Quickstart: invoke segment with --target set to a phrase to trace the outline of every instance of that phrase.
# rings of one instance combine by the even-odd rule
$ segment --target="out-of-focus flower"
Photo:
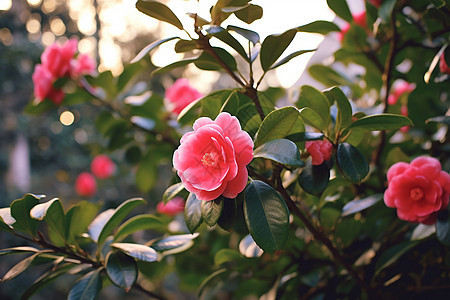
[[[247,132],[243,131],[237,118],[227,113],[223,112],[213,121],[209,118],[203,117],[196,120],[193,126],[194,131],[189,132],[183,135],[181,139],[179,148],[174,152],[173,159],[173,164],[186,189],[196,195],[199,200],[212,200],[217,198],[222,195],[228,198],[234,198],[245,188],[248,178],[248,174],[246,166],[253,159],[253,141]]]
[[[75,190],[77,194],[81,196],[88,197],[93,196],[96,192],[97,188],[96,181],[94,177],[91,173],[85,172],[81,172],[78,176],[75,183]]]
[[[402,105],[401,108],[401,114],[404,116],[408,116],[408,110],[407,105]],[[400,128],[400,132],[401,131],[405,133],[409,131],[410,126],[404,126]]]
[[[393,93],[389,95],[388,100],[388,104],[391,105],[395,105],[400,97],[405,93],[410,93],[415,89],[415,85],[407,82],[405,81],[400,81],[395,85],[393,89]]]
[[[70,75],[71,62],[77,50],[77,42],[75,39],[71,39],[62,45],[55,43],[51,45],[45,49],[41,56],[41,61],[43,66],[52,73],[55,78],[59,78]]]
[[[91,57],[85,54],[79,54],[76,59],[72,59],[71,62],[71,66],[70,73],[72,78],[77,78],[82,75],[87,75],[87,74],[91,75],[95,73],[96,71],[96,64],[95,60]]]
[[[190,86],[188,79],[184,78],[178,78],[172,86],[167,89],[165,93],[165,97],[168,101],[169,110],[173,112],[173,113],[177,115],[188,105],[192,102],[204,96],[194,88]]]
[[[396,163],[389,169],[387,175],[388,183],[388,187],[384,194],[384,202],[388,207],[397,208],[397,214],[400,219],[413,222],[418,222],[429,225],[435,223],[438,212],[444,209],[448,206],[450,193],[450,175],[446,172],[441,170],[441,164],[436,158],[422,156],[413,160],[410,164],[403,162]]]
[[[362,11],[362,12],[355,14],[351,15],[353,16],[353,22],[357,25],[363,28],[366,28],[367,26],[367,20],[366,11]],[[349,23],[346,23],[342,25],[342,26],[338,36],[338,39],[342,42],[346,33],[347,33],[351,26]]]
[[[92,160],[91,165],[91,170],[92,172],[95,176],[96,177],[100,179],[104,179],[108,178],[113,175],[116,169],[116,165],[115,164],[107,155],[101,154],[99,155],[98,155]]]
[[[36,99],[40,102],[47,98],[56,104],[60,104],[64,98],[64,93],[59,88],[58,90],[53,87],[54,78],[50,71],[41,65],[39,63],[35,68],[32,78],[34,86],[34,94]]]
[[[163,203],[165,202],[159,202],[157,205],[156,209],[158,213],[165,214],[173,217],[174,216],[184,211],[185,203],[184,199],[180,197],[175,197],[165,204]]]
[[[439,65],[440,71],[441,73],[450,74],[450,68],[445,60],[445,53],[442,53],[440,57]]]
[[[307,141],[306,140],[305,145],[306,150],[310,153],[312,160],[312,165],[321,165],[324,161],[329,160],[332,154],[333,146],[329,141]]]

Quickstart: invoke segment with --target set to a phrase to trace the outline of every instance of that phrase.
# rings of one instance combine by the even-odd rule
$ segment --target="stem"
[[[248,85],[247,87],[246,85],[246,90],[244,94],[248,96],[253,102],[262,121],[263,119],[264,121],[265,115],[262,109],[257,92],[257,90],[252,86]]]
[[[314,225],[306,215],[306,213],[299,208],[291,198],[283,186],[281,181],[280,172],[276,172],[277,179],[277,183],[276,190],[281,194],[290,210],[299,217],[306,227],[313,235],[315,239],[316,239],[326,246],[332,255],[334,259],[346,269],[352,278],[354,278],[366,293],[369,298],[371,294],[369,286],[365,282],[360,276],[356,270],[349,264],[333,245],[330,239],[329,239],[323,234],[323,230],[320,228],[316,228]]]

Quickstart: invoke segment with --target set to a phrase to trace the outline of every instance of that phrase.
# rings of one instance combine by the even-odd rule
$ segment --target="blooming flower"
[[[398,101],[398,100],[404,93],[408,93],[412,92],[415,88],[415,85],[407,82],[405,81],[399,81],[394,88],[394,89],[393,93],[389,95],[388,100],[388,104],[391,105],[395,105]]]
[[[92,75],[96,70],[96,64],[95,60],[91,57],[85,54],[79,54],[76,59],[72,59],[71,61],[71,65],[70,72],[72,78],[77,78],[81,75],[91,74]]]
[[[176,80],[174,84],[166,90],[165,94],[165,98],[169,101],[169,108],[173,113],[178,115],[187,105],[203,96],[203,95],[194,88],[190,86],[188,79],[184,78],[181,78]]]
[[[105,179],[110,177],[114,173],[116,169],[116,165],[115,164],[107,155],[101,154],[97,156],[96,156],[91,163],[91,170],[92,172],[95,176],[96,177],[100,179]]]
[[[175,216],[175,215],[184,211],[185,203],[184,199],[180,197],[175,197],[168,202],[167,203],[161,202],[158,203],[156,209],[158,213],[165,214],[171,216]]]
[[[32,78],[34,86],[34,94],[36,98],[39,102],[43,101],[46,98],[48,98],[56,104],[60,104],[64,98],[64,93],[59,88],[58,90],[53,87],[53,81],[55,80],[53,76],[50,71],[43,66],[38,63],[35,68]]]
[[[96,182],[94,177],[91,173],[85,172],[81,172],[78,176],[75,183],[75,190],[78,195],[88,197],[93,196],[96,192],[97,187]]]
[[[305,147],[306,149],[310,154],[312,158],[312,165],[320,165],[325,161],[330,159],[332,152],[333,148],[332,144],[328,141],[306,141],[305,143]]]
[[[71,39],[62,45],[55,43],[51,45],[45,49],[41,56],[41,61],[43,66],[52,73],[55,78],[60,78],[69,75],[71,65],[71,61],[73,58],[77,50],[77,42],[75,39]]]
[[[445,53],[442,53],[440,57],[439,65],[440,71],[441,73],[450,74],[450,68],[447,64],[445,60]]]
[[[210,118],[204,117],[197,119],[193,126],[194,131],[184,134],[180,141],[180,145],[173,155],[173,164],[186,189],[196,195],[199,200],[212,200],[217,198],[222,195],[228,198],[234,198],[245,188],[248,178],[248,174],[246,166],[253,159],[253,142],[250,136],[246,132],[242,130],[238,119],[223,111],[213,122]]]
[[[389,207],[397,208],[397,214],[400,219],[413,222],[418,222],[429,225],[435,223],[438,212],[444,209],[448,206],[450,193],[450,175],[446,172],[441,170],[441,164],[436,158],[422,156],[413,160],[410,164],[403,162],[396,163],[389,169],[387,175],[388,183],[388,187],[384,194],[384,202]]]

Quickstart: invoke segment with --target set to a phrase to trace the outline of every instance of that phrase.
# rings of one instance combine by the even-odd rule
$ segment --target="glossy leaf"
[[[112,242],[111,247],[118,249],[126,254],[139,260],[150,262],[156,261],[158,257],[157,253],[153,248],[143,245],[131,243],[113,243]]]
[[[223,69],[223,67],[214,56],[204,51],[194,62],[197,68],[202,69],[200,70],[217,71]],[[227,67],[233,71],[237,70],[237,64],[234,58],[230,53],[223,49],[218,47],[212,47],[212,48],[219,58],[224,62]]]
[[[211,27],[208,31],[208,33],[225,43],[235,50],[235,51],[245,59],[248,60],[248,56],[243,47],[228,31],[223,28],[219,26],[211,26]]]
[[[37,228],[39,221],[30,217],[30,212],[33,207],[39,203],[39,200],[43,198],[43,196],[38,196],[31,194],[27,194],[22,198],[14,201],[10,206],[11,210],[11,216],[17,221],[13,224],[14,230],[20,231],[28,234],[31,236],[35,236]]]
[[[202,218],[205,223],[210,226],[214,226],[218,221],[223,209],[223,199],[224,198],[220,197],[219,198],[214,200],[208,201],[202,201],[201,204],[201,212]]]
[[[171,70],[178,68],[183,67],[196,61],[196,58],[192,59],[188,59],[175,62],[160,68],[158,68],[153,71],[152,70],[151,76],[155,76],[160,74],[165,73]]]
[[[297,31],[295,29],[291,29],[279,35],[270,35],[266,37],[262,44],[260,54],[260,59],[262,68],[266,73],[271,67],[278,59],[290,44],[295,36]]]
[[[106,222],[101,231],[96,242],[100,244],[105,240],[107,236],[111,234],[113,231],[123,220],[136,206],[141,205],[147,203],[141,198],[133,198],[124,202],[118,207],[114,211],[110,218]]]
[[[194,193],[190,193],[189,197],[188,197],[185,205],[185,209],[184,213],[186,224],[190,232],[192,235],[203,222],[202,213],[202,201],[197,198]]]
[[[355,183],[359,183],[366,177],[369,172],[369,166],[365,158],[359,150],[353,146],[347,143],[342,143],[338,145],[336,156],[337,156],[337,163],[342,173],[346,178]]]
[[[299,111],[294,107],[288,106],[273,111],[267,115],[261,124],[256,134],[254,143],[256,148],[263,144],[271,140],[283,138],[288,135],[295,133],[304,131],[304,126],[303,121],[300,117]]]
[[[5,207],[7,208],[1,208],[0,211],[0,231],[7,231],[11,232],[12,230],[12,226],[15,222],[15,219],[11,216],[11,212],[10,207]]]
[[[250,24],[255,21],[262,18],[263,14],[263,8],[258,5],[250,4],[244,8],[235,12],[236,17],[242,21],[248,24]]]
[[[135,260],[131,257],[121,252],[110,252],[106,259],[106,272],[108,276],[112,283],[128,292],[132,287],[136,281],[138,276],[138,269]]]
[[[178,18],[172,11],[171,9],[164,4],[158,1],[148,0],[139,0],[136,4],[136,8],[143,13],[148,15],[161,21],[166,22],[173,25],[179,29],[183,31],[183,26],[181,22]]]
[[[65,225],[66,232],[66,236],[69,242],[74,240],[78,236],[87,231],[88,226],[96,216],[100,208],[100,204],[96,204],[86,201],[80,201],[74,206],[70,208],[66,214],[66,227]]]
[[[36,253],[26,258],[18,263],[7,272],[3,277],[1,281],[3,283],[17,276],[23,272],[30,266],[33,261],[39,254],[40,253]]]
[[[236,250],[230,249],[220,249],[214,256],[214,264],[217,266],[219,266],[225,263],[230,262],[236,261],[241,258],[241,255]]]
[[[12,254],[19,254],[31,252],[38,252],[41,250],[36,248],[28,246],[19,246],[21,247],[16,247],[1,249],[0,252],[0,256]]]
[[[278,61],[270,67],[270,69],[274,69],[288,62],[292,59],[300,55],[307,53],[316,51],[316,49],[313,49],[309,50],[300,50],[292,53],[282,59]]]
[[[99,268],[88,273],[79,279],[71,289],[68,296],[67,300],[93,300],[97,297],[102,287],[102,282],[100,274],[103,268]]]
[[[196,40],[185,40],[181,39],[177,41],[174,48],[175,52],[180,53],[182,53],[194,50],[198,48],[198,44]]]
[[[234,11],[235,10],[227,11],[227,8],[232,7],[237,7],[239,8],[248,4],[248,0],[218,0],[214,6],[210,10],[212,22],[213,25],[219,25],[231,15]]]
[[[330,169],[327,163],[325,162],[320,165],[314,165],[308,164],[302,171],[299,176],[298,181],[303,190],[310,194],[316,195],[320,195],[324,191],[328,185],[330,174]]]
[[[336,13],[336,15],[348,22],[352,22],[353,18],[349,8],[346,0],[327,0],[327,3],[330,8]]]
[[[436,226],[434,225],[430,225],[420,224],[416,226],[416,227],[412,233],[411,237],[411,241],[424,239],[430,236],[436,232]]]
[[[242,36],[248,40],[254,44],[252,45],[254,45],[260,41],[260,37],[258,33],[250,30],[235,26],[229,25],[228,27],[227,25],[227,30],[231,30],[234,31]]]
[[[352,108],[350,103],[348,99],[341,89],[337,87],[332,88],[324,91],[325,96],[328,98],[330,103],[336,102],[337,107],[338,109],[338,113],[336,118],[335,129],[337,132],[349,126],[352,122]]]
[[[49,230],[49,234],[52,240],[56,245],[60,246],[64,246],[66,241],[65,222],[64,210],[59,199],[55,198],[44,203],[39,204],[33,207],[30,212],[30,216],[35,219],[40,220],[45,220]]]
[[[397,0],[385,0],[387,1],[383,1],[379,9],[379,15],[382,20],[388,23],[392,16],[392,13],[396,4]]]
[[[375,194],[364,198],[350,201],[342,208],[342,216],[347,216],[366,209],[374,205],[380,201],[383,197],[383,195],[381,194]]]
[[[287,139],[276,139],[268,142],[258,147],[254,152],[254,158],[260,157],[272,160],[279,163],[286,165],[299,166],[303,166],[304,162],[301,160],[299,151],[295,143]]]
[[[285,203],[277,191],[264,182],[256,180],[257,181],[251,181],[247,188],[245,193],[244,208],[245,219],[250,233],[257,245],[266,252],[273,253],[283,248],[287,240],[289,232],[289,212]]]
[[[305,108],[309,108],[315,111],[321,118],[324,126],[327,126],[330,121],[330,103],[327,98],[323,93],[311,86],[305,85],[301,87],[299,97],[295,105],[301,109]]]
[[[445,245],[450,246],[450,217],[449,210],[447,209],[439,213],[436,223],[436,235],[439,240],[440,241]]]
[[[331,32],[338,32],[341,30],[340,29],[335,23],[327,21],[320,20],[318,21],[314,21],[310,23],[297,27],[297,31],[302,32],[317,33],[325,35]]]
[[[162,201],[165,203],[169,202],[169,201],[175,197],[180,194],[180,192],[184,190],[184,187],[182,182],[179,182],[167,188],[162,197]]]
[[[151,246],[155,251],[168,253],[166,252],[172,249],[171,253],[174,253],[173,250],[185,250],[186,246],[190,246],[192,245],[192,241],[197,237],[198,237],[199,233],[195,233],[193,234],[189,234],[175,235],[164,238],[161,239],[151,244]]]
[[[224,205],[222,213],[218,221],[218,225],[223,229],[232,232],[236,232],[240,234],[248,234],[248,229],[245,220],[243,209],[243,202],[245,193],[240,193],[235,199],[231,199],[225,198],[223,201]]]
[[[292,141],[297,143],[298,142],[310,141],[323,140],[325,134],[313,132],[300,132],[298,133],[291,134],[287,136],[286,137],[286,138]]]
[[[412,121],[408,118],[404,116],[400,115],[392,114],[381,114],[377,115],[372,115],[360,118],[352,123],[347,129],[354,129],[371,131],[386,130],[396,129],[400,128],[404,126],[408,126],[413,125]]]
[[[323,120],[319,114],[312,109],[308,107],[305,107],[299,110],[299,112],[301,117],[304,122],[305,123],[313,127],[322,131],[324,131],[326,126],[325,125]]]
[[[114,236],[114,242],[121,241],[129,235],[135,232],[142,230],[148,230],[160,228],[164,224],[161,219],[153,215],[147,214],[139,215],[133,217],[129,219],[120,226]]]

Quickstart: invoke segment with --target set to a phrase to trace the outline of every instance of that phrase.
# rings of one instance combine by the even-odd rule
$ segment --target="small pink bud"
[[[96,156],[91,163],[91,170],[94,175],[98,178],[100,179],[104,179],[108,178],[113,175],[116,169],[116,165],[107,155],[101,154],[97,156]]]
[[[93,175],[87,172],[83,172],[78,175],[78,176],[75,183],[75,190],[77,194],[81,196],[88,197],[93,196],[96,192],[97,187],[96,182],[96,181]]]
[[[158,213],[165,214],[173,217],[173,216],[184,211],[185,203],[184,199],[180,197],[175,197],[165,204],[163,203],[165,202],[159,202],[157,205],[156,209]]]

